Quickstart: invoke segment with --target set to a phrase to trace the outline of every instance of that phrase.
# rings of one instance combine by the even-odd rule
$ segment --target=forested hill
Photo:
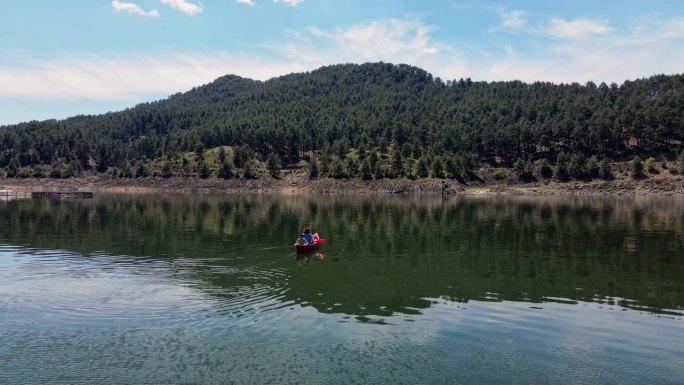
[[[508,82],[479,82],[441,79],[413,66],[378,63],[358,65],[333,65],[306,73],[288,75],[261,82],[230,75],[161,101],[142,104],[124,111],[95,116],[79,116],[60,121],[31,122],[0,128],[0,166],[7,176],[68,176],[86,172],[108,172],[118,176],[181,175],[259,177],[261,172],[278,176],[280,168],[299,163],[312,167],[312,176],[379,178],[384,177],[464,177],[477,166],[516,167],[522,174],[524,166],[575,163],[633,159],[636,155],[674,158],[681,152],[684,138],[684,75],[659,76],[616,84],[567,84]],[[589,173],[591,164],[578,171],[576,177]]]

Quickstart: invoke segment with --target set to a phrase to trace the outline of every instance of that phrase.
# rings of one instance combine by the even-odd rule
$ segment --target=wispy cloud
[[[466,69],[466,60],[456,47],[436,41],[431,34],[436,30],[433,26],[426,25],[417,20],[403,19],[387,19],[363,23],[344,28],[336,28],[329,30],[318,28],[311,28],[280,48],[289,62],[298,62],[307,64],[310,68],[333,63],[358,63],[382,61],[396,63],[405,63],[417,66],[433,72],[438,76],[449,73],[464,74]]]
[[[537,30],[524,28],[535,41],[535,50],[516,49],[515,43],[508,43],[501,52],[471,49],[436,39],[436,27],[411,19],[393,19],[377,20],[341,28],[309,28],[296,34],[286,43],[273,46],[274,54],[281,61],[289,64],[289,68],[312,69],[322,65],[351,62],[358,63],[380,61],[411,64],[426,69],[435,75],[447,79],[466,77],[482,80],[509,80],[565,82],[614,81],[619,83],[627,79],[633,79],[660,73],[672,74],[683,72],[679,63],[684,62],[684,50],[678,48],[684,43],[684,18],[651,20],[633,25],[633,32],[624,31],[622,35],[615,32],[604,21],[605,28],[589,28],[595,34],[583,35],[569,44],[559,45],[557,41],[541,38]],[[637,38],[645,33],[649,38]]]
[[[684,37],[684,18],[675,18],[667,21],[663,23],[662,29],[663,37],[670,38],[679,38]]]
[[[254,1],[252,0],[236,0],[240,3],[241,3],[252,6],[254,5]]]
[[[614,30],[609,25],[607,21],[601,20],[585,19],[583,18],[571,20],[566,20],[558,18],[551,20],[550,24],[545,32],[552,36],[562,38],[576,38],[611,33]]]
[[[0,67],[0,98],[68,99],[115,100],[139,99],[152,96],[156,98],[188,89],[209,82],[218,77],[227,74],[236,74],[256,79],[266,79],[285,73],[303,71],[311,68],[302,66],[300,62],[288,64],[287,60],[222,52],[211,55],[195,54],[179,54],[124,57],[74,57],[51,61],[36,59],[24,62],[20,65]]]
[[[288,6],[292,7],[296,7],[300,4],[303,3],[304,0],[273,0],[274,3],[282,3]]]
[[[433,28],[414,21],[402,20],[388,20],[357,25],[346,29],[336,29],[329,31],[314,28],[301,32],[288,43],[272,45],[268,53],[260,55],[223,52],[212,54],[180,54],[109,58],[105,57],[69,58],[48,61],[37,59],[25,62],[13,67],[0,67],[0,98],[7,97],[58,99],[83,98],[99,100],[122,100],[152,95],[158,97],[185,90],[210,81],[225,74],[234,74],[262,80],[288,73],[306,71],[334,63],[350,62],[385,61],[414,64],[430,70],[437,68],[464,73],[458,59],[447,54],[448,49],[432,42],[429,36]]]
[[[578,82],[595,81],[615,82],[619,83],[628,79],[635,79],[661,73],[668,74],[683,73],[680,64],[684,59],[684,50],[679,48],[684,44],[684,34],[678,35],[676,31],[677,19],[653,20],[633,25],[632,30],[617,33],[611,27],[590,29],[595,33],[570,33],[571,29],[558,36],[564,38],[574,38],[570,44],[553,41],[534,52],[510,52],[505,57],[492,58],[488,65],[482,66],[481,78],[488,80],[503,80],[518,79],[526,81]]]
[[[397,19],[387,19],[389,20],[375,21],[356,25],[345,29],[339,28],[328,32],[318,28],[310,28],[309,32],[314,37],[321,38],[333,44],[336,50],[341,49],[348,54],[368,60],[379,60],[387,56],[394,56],[399,54],[416,59],[425,55],[434,55],[439,53],[440,49],[439,45],[431,41],[430,33],[435,29],[416,21]]]
[[[497,8],[496,10],[501,20],[501,25],[498,29],[515,30],[520,30],[525,27],[526,21],[525,16],[525,12],[520,10],[508,10],[504,8]]]
[[[145,11],[138,5],[134,3],[130,3],[122,2],[118,0],[112,0],[112,9],[116,12],[126,12],[136,14],[143,16],[154,17],[158,17],[159,15],[157,10],[153,9],[149,11]]]
[[[182,12],[190,15],[194,15],[202,12],[203,9],[202,6],[185,0],[160,0],[162,4],[169,6]]]
[[[540,48],[534,52],[518,50],[512,45],[502,53],[469,50],[437,39],[433,27],[416,20],[398,19],[378,20],[342,28],[311,28],[295,32],[284,40],[273,42],[262,55],[232,52],[172,54],[125,57],[75,57],[52,60],[27,60],[15,65],[0,65],[0,98],[16,98],[60,100],[82,98],[96,100],[148,100],[192,88],[226,74],[234,74],[262,80],[288,73],[306,71],[334,63],[357,63],[381,61],[415,65],[445,79],[468,77],[478,80],[509,80],[566,82],[607,81],[619,82],[659,73],[682,73],[680,63],[684,62],[684,50],[679,49],[684,39],[682,20],[675,18],[634,26],[634,35],[619,36],[615,33],[592,36],[559,46],[556,40],[539,39]],[[648,31],[648,39],[635,39],[640,31]]]

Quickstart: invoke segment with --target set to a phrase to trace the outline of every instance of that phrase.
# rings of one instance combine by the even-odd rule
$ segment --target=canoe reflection
[[[296,253],[294,258],[299,265],[308,266],[314,260],[323,260],[327,258],[327,253],[322,253],[318,251],[309,251],[311,252],[300,253]]]

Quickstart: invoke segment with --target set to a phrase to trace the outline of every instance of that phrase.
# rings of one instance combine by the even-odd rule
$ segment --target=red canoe
[[[302,253],[311,251],[315,250],[319,247],[320,243],[318,242],[314,242],[314,243],[306,245],[295,245],[295,249],[297,253]]]
[[[319,240],[314,242],[314,243],[306,245],[299,245],[295,244],[294,246],[296,251],[296,253],[301,253],[313,251],[317,249],[322,244],[326,243],[326,239],[319,239]]]

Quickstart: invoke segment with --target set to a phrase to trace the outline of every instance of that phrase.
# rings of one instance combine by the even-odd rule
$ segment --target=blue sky
[[[324,65],[383,61],[416,65],[446,80],[470,77],[476,80],[509,80],[567,82],[618,82],[663,73],[684,73],[684,1],[674,0],[479,0],[201,0],[38,0],[22,1],[0,0],[0,125],[118,110],[187,90],[229,73],[261,80],[293,72],[309,71]]]

